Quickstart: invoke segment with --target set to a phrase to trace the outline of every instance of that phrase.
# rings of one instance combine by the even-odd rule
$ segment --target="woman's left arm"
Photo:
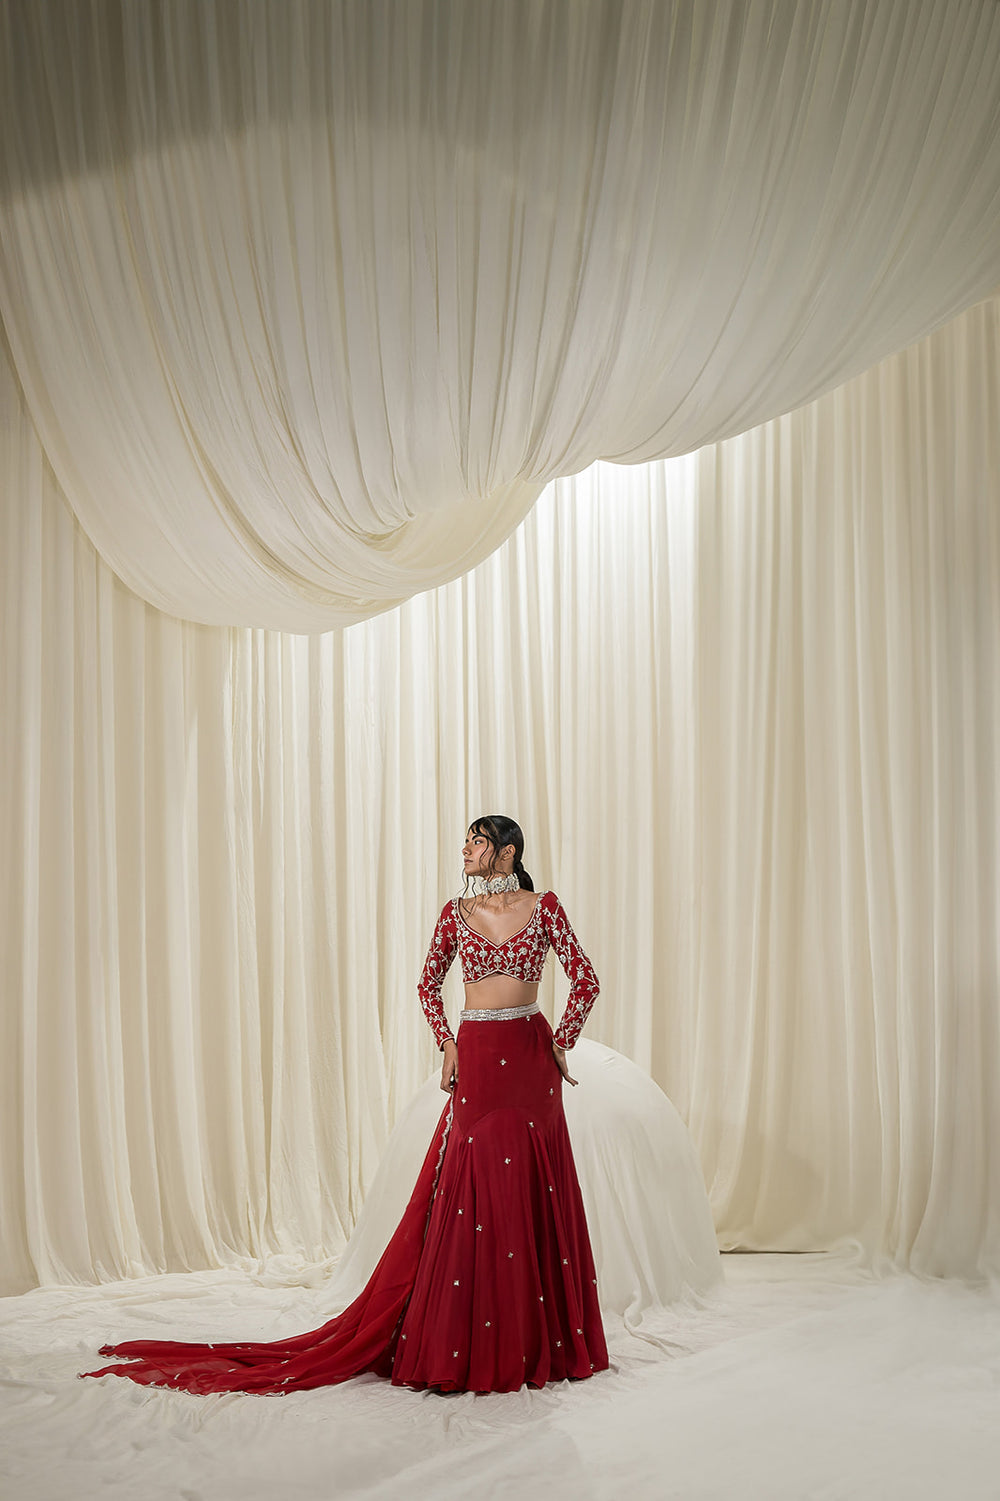
[[[562,1018],[553,1036],[553,1045],[560,1050],[571,1049],[575,1044],[599,992],[599,982],[594,968],[582,947],[557,896],[552,892],[546,892],[540,900],[542,917],[554,950],[570,982],[570,991]]]

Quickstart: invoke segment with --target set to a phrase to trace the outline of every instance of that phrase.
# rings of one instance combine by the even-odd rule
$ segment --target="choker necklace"
[[[496,894],[520,889],[520,883],[516,875],[512,874],[505,876],[498,876],[487,879],[482,877],[472,877],[473,895],[490,894]]]

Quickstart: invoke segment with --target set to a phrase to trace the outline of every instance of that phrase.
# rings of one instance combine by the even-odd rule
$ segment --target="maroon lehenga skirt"
[[[347,1309],[315,1330],[277,1341],[209,1344],[143,1340],[101,1346],[100,1353],[129,1359],[80,1375],[120,1374],[137,1382],[203,1393],[234,1391],[277,1393],[338,1383],[372,1370],[396,1384],[447,1391],[500,1392],[562,1379],[586,1377],[608,1366],[592,1252],[561,1099],[562,1079],[552,1054],[550,1025],[535,1007],[479,1013],[458,1028],[458,1085],[442,1114],[404,1215],[363,1291]]]

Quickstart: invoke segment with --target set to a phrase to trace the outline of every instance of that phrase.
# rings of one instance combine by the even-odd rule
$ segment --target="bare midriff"
[[[531,1005],[537,998],[538,982],[526,982],[505,974],[495,974],[465,985],[465,1005],[467,1009],[503,1009]]]

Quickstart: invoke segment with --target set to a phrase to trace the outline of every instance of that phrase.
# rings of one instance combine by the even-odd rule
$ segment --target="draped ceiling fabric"
[[[275,0],[232,5],[6,3],[2,11],[0,312],[35,427],[66,499],[105,561],[144,600],[191,621],[317,631],[362,618],[470,569],[517,526],[548,481],[604,459],[632,463],[693,450],[798,406],[926,333],[1000,284],[1000,7],[992,0],[687,0],[476,1]]]
[[[522,818],[535,882],[559,890],[603,981],[587,1032],[649,1068],[687,1121],[701,1156],[721,1245],[792,1250],[855,1245],[872,1265],[954,1275],[1000,1269],[1000,1039],[1000,795],[1000,300],[991,300],[809,407],[695,455],[632,470],[604,465],[553,486],[514,536],[470,575],[349,630],[310,637],[182,624],[136,599],[98,557],[63,501],[9,367],[2,366],[0,911],[5,995],[0,1071],[0,1259],[8,1291],[42,1283],[206,1267],[276,1252],[314,1260],[338,1253],[374,1172],[389,1124],[437,1059],[414,988],[439,902],[459,887],[459,847],[470,815],[500,806]],[[550,1016],[565,989],[551,967],[541,996]]]

